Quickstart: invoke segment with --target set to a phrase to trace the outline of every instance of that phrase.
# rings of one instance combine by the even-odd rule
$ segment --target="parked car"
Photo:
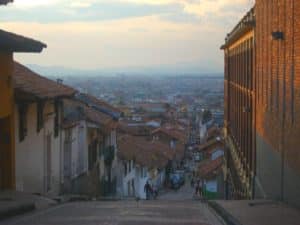
[[[184,186],[185,180],[185,171],[183,170],[177,170],[173,172],[170,176],[170,178],[171,188],[175,189],[179,189],[183,184]]]

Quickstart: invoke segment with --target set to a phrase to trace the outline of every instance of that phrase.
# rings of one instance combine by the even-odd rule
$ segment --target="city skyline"
[[[6,7],[1,8],[1,28],[9,31],[31,36],[37,39],[42,39],[48,46],[42,57],[35,55],[16,54],[17,61],[27,64],[36,64],[44,66],[63,66],[67,68],[84,69],[109,69],[118,71],[130,68],[149,68],[186,71],[191,73],[220,72],[223,68],[223,57],[219,47],[222,43],[226,32],[233,26],[233,22],[240,18],[254,2],[250,0],[215,0],[195,1],[163,0],[154,1],[116,0],[112,1],[96,0],[83,1],[51,0],[34,1],[30,0],[18,0]]]

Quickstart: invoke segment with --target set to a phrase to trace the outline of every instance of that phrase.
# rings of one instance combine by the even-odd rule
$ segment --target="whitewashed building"
[[[118,139],[118,143],[119,149],[118,156],[121,161],[123,173],[122,174],[122,197],[138,197],[142,199],[146,199],[146,194],[144,190],[145,185],[147,181],[154,187],[154,186],[159,189],[164,186],[166,175],[166,168],[175,156],[174,151],[166,144],[161,143],[161,142],[149,139],[146,137],[140,137],[128,135],[123,135]]]
[[[65,97],[70,97],[75,93],[74,89],[55,82],[41,76],[35,73],[19,63],[14,63],[15,98],[15,130],[16,168],[16,190],[32,193],[55,195],[60,192],[60,186],[62,179],[62,170],[63,162],[62,160],[63,146],[60,126],[62,114],[62,103],[61,99]]]
[[[65,101],[63,126],[64,130],[64,192],[69,192],[81,194],[98,195],[115,194],[118,170],[117,163],[117,152],[116,127],[118,118],[113,113],[118,111],[111,106],[91,96],[81,94],[77,94],[74,99]]]

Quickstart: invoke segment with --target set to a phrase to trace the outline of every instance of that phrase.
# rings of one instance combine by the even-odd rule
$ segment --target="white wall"
[[[206,190],[210,192],[215,192],[216,194],[217,190],[217,186],[218,188],[217,184],[217,180],[215,179],[211,180],[207,180],[206,183]]]
[[[125,168],[123,172],[124,173],[123,178],[123,195],[126,196],[130,196],[130,194],[128,188],[128,182],[134,180],[135,182],[135,188],[136,186],[136,167],[133,167],[133,169],[131,165],[131,169],[129,173],[129,167],[130,163],[132,166],[132,161],[125,161],[122,163],[126,163],[127,165],[127,172],[125,175]],[[136,194],[135,192],[134,195]]]
[[[60,158],[61,154],[60,143],[60,134],[56,139],[54,136],[54,106],[53,102],[47,101],[44,108],[44,127],[37,134],[37,106],[35,103],[28,105],[27,118],[27,135],[21,143],[19,140],[19,117],[18,113],[15,113],[15,118],[16,162],[16,190],[32,193],[39,193],[46,194],[46,164],[47,160],[46,147],[47,136],[50,135],[51,139],[51,192],[58,193],[60,189],[60,180],[61,162]],[[18,108],[15,104],[15,111],[18,112]]]
[[[146,167],[141,167],[143,166],[136,165],[130,172],[123,176],[123,196],[127,197],[128,195],[128,187],[127,183],[133,179],[134,179],[135,189],[135,193],[134,197],[139,197],[142,199],[146,199],[146,194],[144,191],[144,187],[147,181],[149,181],[151,185],[156,185],[158,189],[159,188],[162,187],[165,180],[165,170],[161,170],[159,173],[155,173],[155,177],[154,175],[153,177],[154,173],[150,173]],[[129,163],[127,160],[127,170],[128,168]],[[123,170],[123,174],[124,172],[126,170]]]
[[[137,167],[136,180],[137,185],[136,192],[136,196],[140,197],[142,199],[146,199],[146,193],[144,191],[144,187],[146,183],[149,178],[148,169],[144,167],[145,168],[139,167]],[[141,175],[144,168],[144,176]]]
[[[85,121],[80,121],[76,126],[63,130],[63,134],[62,136],[64,144],[67,140],[66,139],[66,130],[71,131],[71,145],[71,154],[70,152],[71,158],[71,163],[70,167],[71,171],[71,177],[69,178],[73,179],[77,177],[86,172],[87,172],[88,168],[88,151],[87,147],[86,138],[87,129]],[[65,163],[67,167],[67,159],[64,159],[64,165]]]
[[[224,150],[222,149],[216,149],[211,155],[211,160],[215,160],[215,159],[219,158],[219,157],[224,155]]]

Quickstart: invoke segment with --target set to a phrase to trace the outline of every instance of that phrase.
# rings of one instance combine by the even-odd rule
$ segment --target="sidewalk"
[[[232,225],[300,225],[300,210],[289,206],[285,204],[278,202],[267,200],[252,200],[254,201],[246,200],[231,200],[225,201],[226,200],[218,201],[209,201],[210,207],[214,209],[224,220],[227,224]]]
[[[37,209],[44,209],[56,204],[57,204],[56,201],[40,196],[13,191],[1,191],[0,194],[0,220],[3,219],[21,214],[23,214]]]

